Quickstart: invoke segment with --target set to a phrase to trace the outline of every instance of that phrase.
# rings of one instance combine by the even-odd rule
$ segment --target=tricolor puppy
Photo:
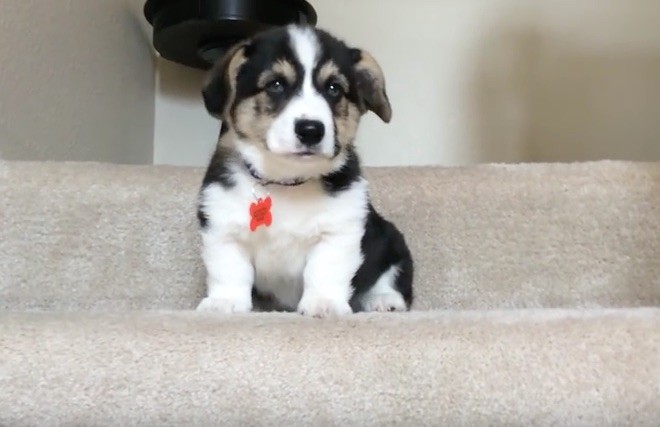
[[[207,295],[197,309],[227,313],[249,311],[263,303],[272,309],[292,311],[315,317],[343,315],[356,311],[401,311],[409,309],[412,301],[413,261],[402,234],[374,210],[353,144],[360,117],[370,109],[387,123],[391,118],[391,109],[386,93],[383,73],[374,58],[364,51],[352,49],[327,33],[310,27],[290,26],[264,32],[233,47],[213,68],[203,90],[203,96],[207,111],[223,121],[219,141],[203,182],[199,200],[199,216],[207,278]]]

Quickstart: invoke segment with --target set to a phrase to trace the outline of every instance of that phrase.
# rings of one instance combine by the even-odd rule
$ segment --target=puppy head
[[[376,60],[367,52],[349,47],[326,32],[306,26],[289,26],[267,31],[234,46],[212,69],[202,92],[206,107],[210,114],[222,120],[238,137],[240,148],[254,163],[279,162],[284,167],[295,169],[302,164],[314,164],[317,172],[322,164],[331,165],[353,143],[361,116],[368,111],[374,111],[385,123],[391,120],[391,108],[386,92],[384,75]]]

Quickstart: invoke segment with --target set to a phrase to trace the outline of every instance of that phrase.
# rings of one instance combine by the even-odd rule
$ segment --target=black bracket
[[[208,69],[231,45],[260,31],[278,26],[284,26],[292,23],[317,25],[317,14],[313,7],[305,0],[147,0],[144,9],[145,17],[153,28],[153,43],[155,48],[163,58],[183,65],[200,69]]]

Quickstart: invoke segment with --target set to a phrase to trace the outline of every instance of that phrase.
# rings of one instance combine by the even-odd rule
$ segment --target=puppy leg
[[[213,239],[205,235],[203,241],[204,246],[202,255],[207,272],[207,297],[203,299],[196,309],[200,311],[210,311],[222,313],[237,313],[248,312],[252,310],[252,289],[254,277],[254,269],[250,261],[249,255],[245,249],[235,242]]]
[[[399,267],[393,266],[382,274],[375,284],[359,298],[360,303],[364,311],[371,312],[406,311],[407,307],[406,303],[402,295],[395,288],[395,282],[399,273]]]
[[[332,316],[340,316],[352,313],[349,301],[352,294],[351,281],[362,261],[359,233],[336,236],[328,236],[315,246],[310,253],[304,272],[304,291],[298,307],[298,312],[304,315],[322,318]]]

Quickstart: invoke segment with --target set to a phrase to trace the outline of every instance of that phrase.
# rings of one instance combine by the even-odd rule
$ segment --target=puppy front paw
[[[344,316],[352,313],[352,309],[347,301],[339,300],[326,297],[311,297],[303,296],[303,297],[298,306],[297,312],[303,315],[317,318],[338,317]]]
[[[218,298],[207,297],[200,302],[196,310],[200,312],[209,312],[221,314],[244,313],[250,312],[252,309],[252,304],[251,299],[248,300],[224,297]]]
[[[363,299],[362,304],[365,312],[400,312],[407,311],[407,306],[402,296],[398,292],[394,291],[393,292],[373,295],[369,295]]]

